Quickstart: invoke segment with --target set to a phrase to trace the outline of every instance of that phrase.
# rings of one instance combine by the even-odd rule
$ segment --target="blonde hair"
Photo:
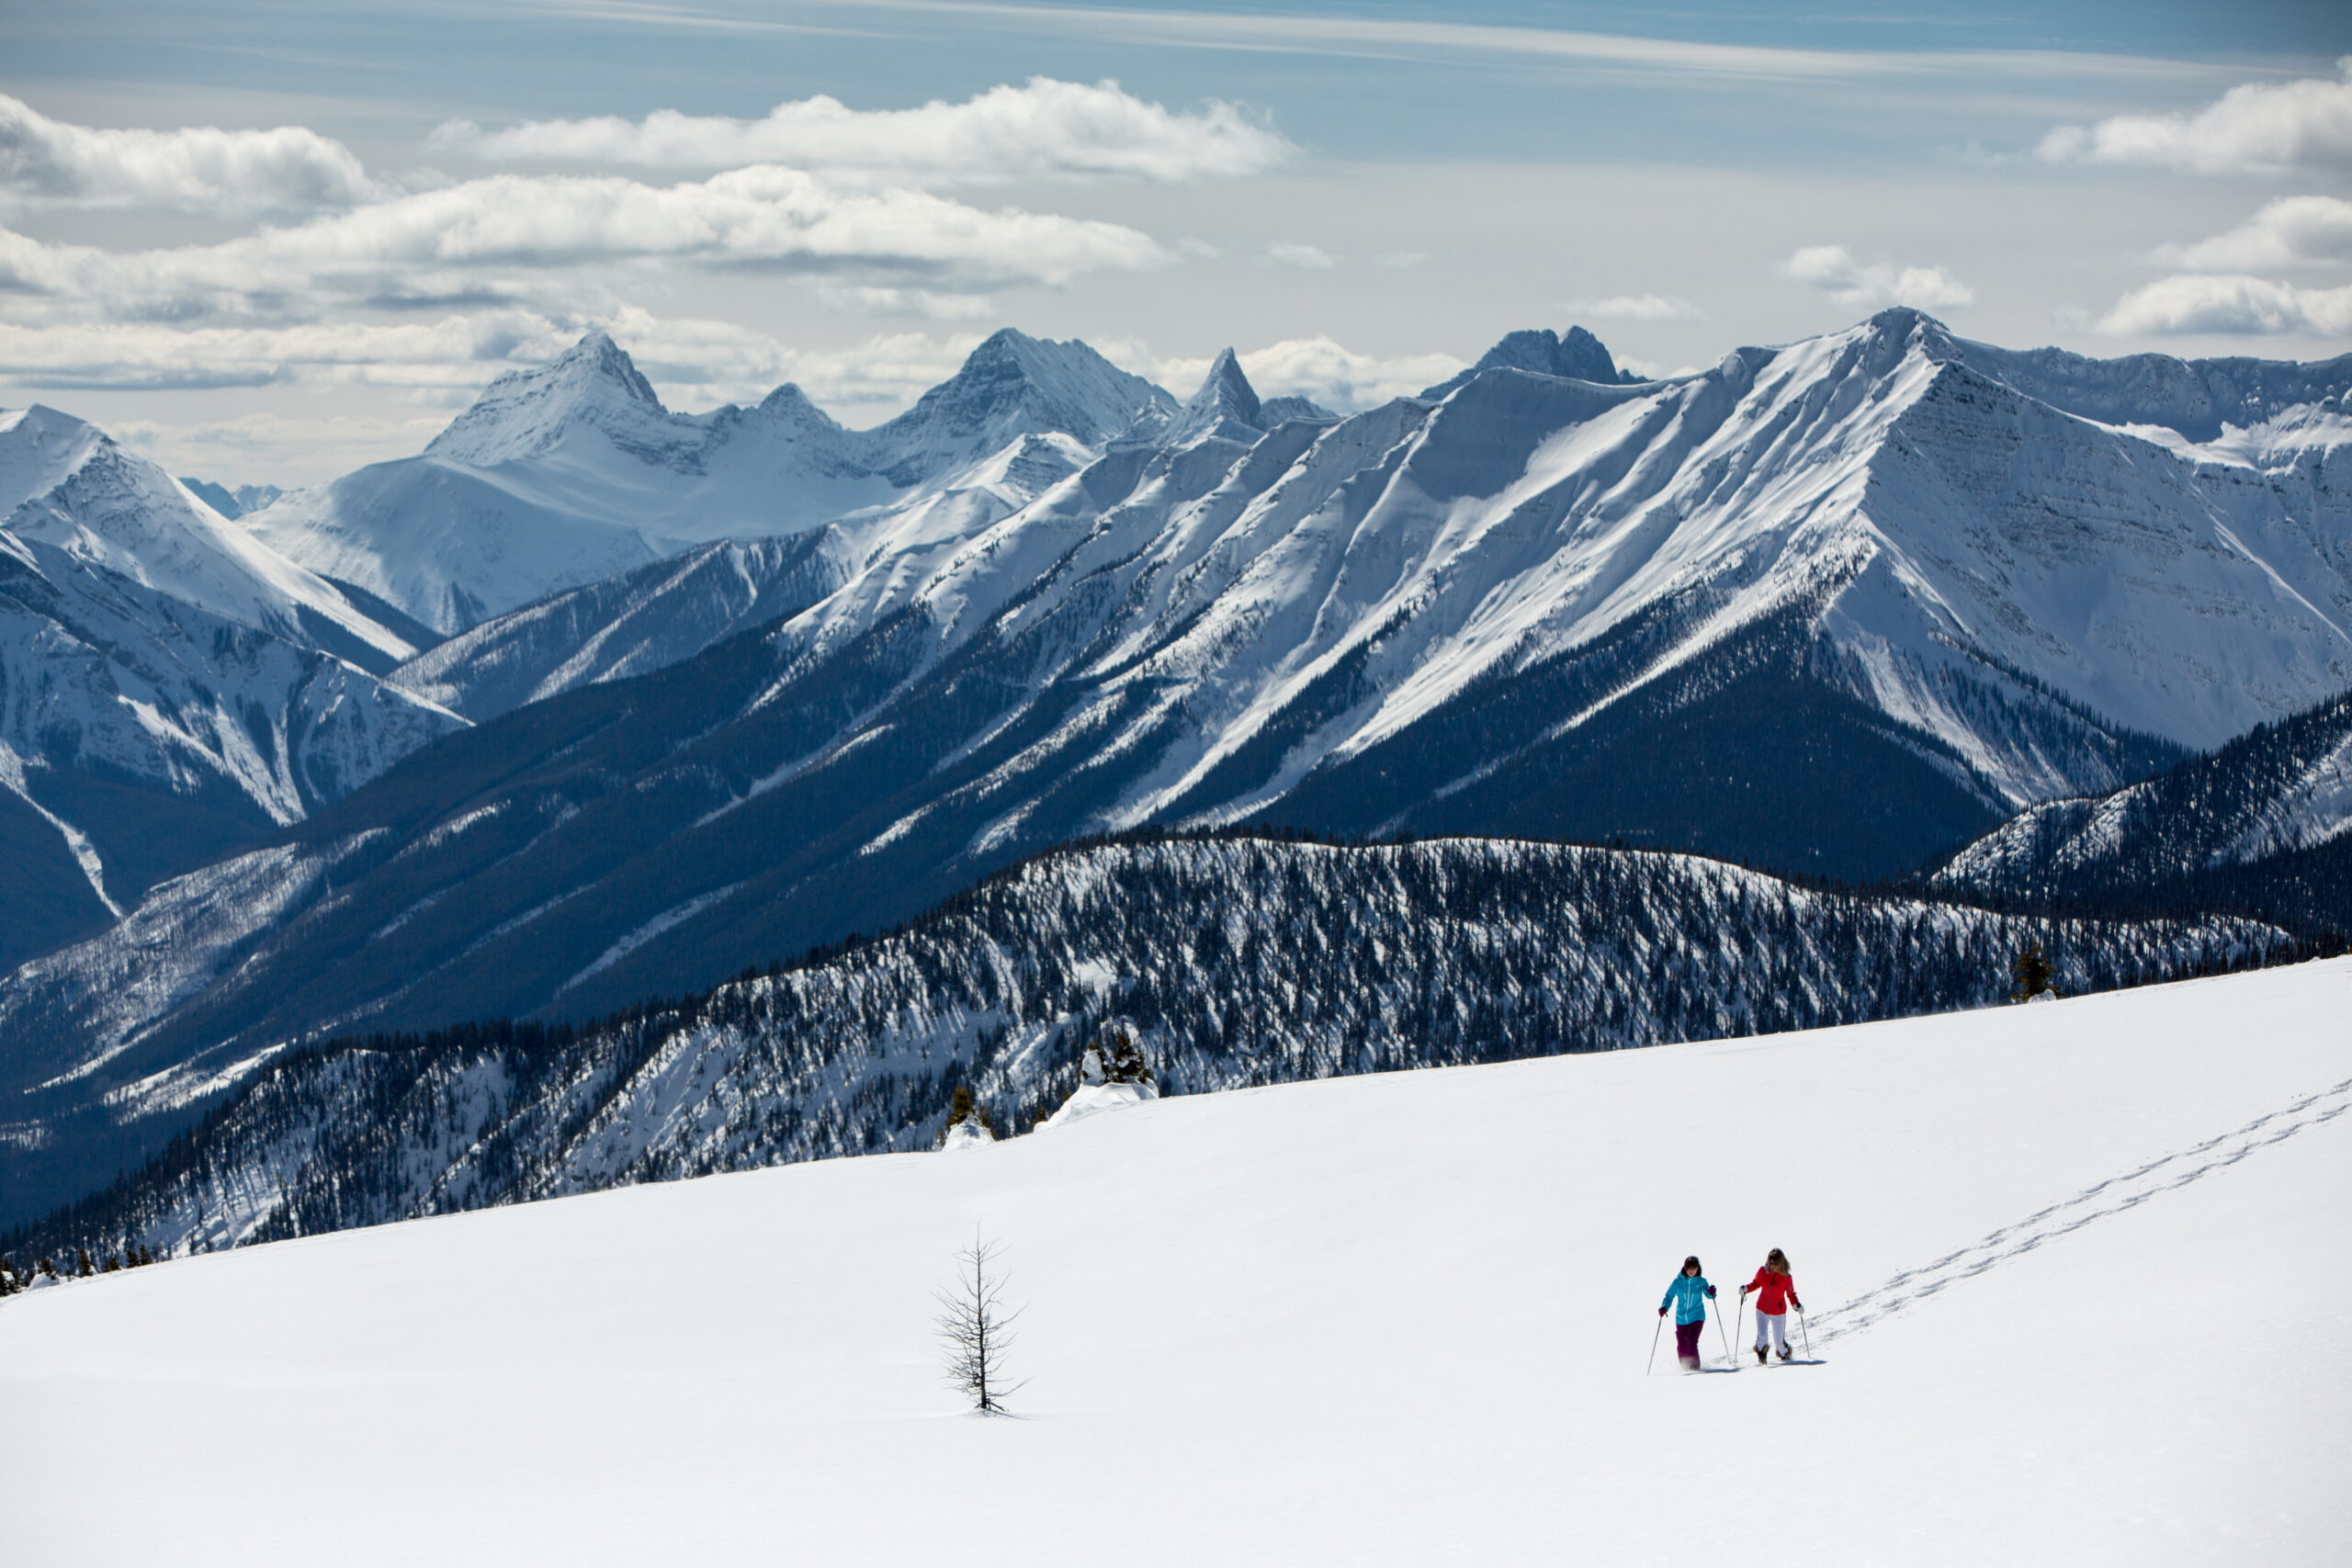
[[[1791,1274],[1792,1270],[1788,1260],[1781,1249],[1775,1247],[1768,1254],[1767,1266],[1775,1272],[1785,1275]]]

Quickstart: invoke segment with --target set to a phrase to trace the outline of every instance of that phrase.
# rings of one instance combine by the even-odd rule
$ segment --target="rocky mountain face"
[[[105,926],[159,881],[300,818],[462,721],[379,680],[416,648],[335,586],[266,549],[175,481],[83,421],[40,407],[0,412],[0,833],[9,849],[0,880],[0,963],[15,964]]]
[[[1758,874],[1679,856],[1480,840],[1349,848],[1229,838],[1100,847],[1051,854],[993,878],[900,933],[583,1029],[470,1027],[427,1038],[356,1038],[261,1066],[236,1097],[160,1160],[111,1192],[4,1245],[19,1256],[139,1244],[163,1256],[797,1159],[931,1147],[958,1085],[970,1087],[1001,1131],[1026,1131],[1072,1091],[1083,1052],[1112,1016],[1136,1031],[1161,1090],[1194,1093],[1317,1077],[1755,1033],[1990,1004],[2004,995],[2009,959],[2030,940],[2052,953],[2069,993],[2148,980],[2246,957],[2279,935],[2249,921],[2041,921],[1912,900],[1810,892]],[[199,1092],[210,1073],[196,1068],[146,1086],[158,1100]]]
[[[730,405],[700,416],[669,412],[626,354],[604,333],[592,333],[551,365],[503,376],[416,457],[373,466],[317,489],[294,492],[246,519],[258,537],[322,573],[358,586],[447,636],[559,592],[637,570],[697,544],[792,534],[866,512],[922,508],[960,491],[981,492],[1006,512],[1029,499],[1018,454],[1041,437],[1068,444],[1080,458],[1138,421],[1164,418],[1174,405],[1164,392],[1113,367],[1082,344],[1045,342],[1006,330],[983,342],[956,374],[896,419],[869,432],[846,431],[789,385],[749,409]]]

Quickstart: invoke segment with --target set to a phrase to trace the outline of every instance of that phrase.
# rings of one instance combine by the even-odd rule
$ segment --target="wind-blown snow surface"
[[[2352,1522],[2340,1464],[2352,1433],[2352,1163],[2351,968],[2338,963],[2101,998],[1745,1042],[1348,1080],[1140,1104],[992,1146],[798,1166],[288,1243],[43,1290],[0,1305],[0,1489],[12,1551],[41,1562],[631,1564],[716,1561],[1237,1563],[1600,1562],[2226,1564],[2335,1561]],[[1699,1252],[1727,1297],[1773,1245],[1792,1256],[1819,1364],[1645,1377],[1657,1298],[1684,1253]],[[1003,1242],[1020,1322],[1018,1421],[957,1415],[931,1339],[932,1297],[977,1229]]]

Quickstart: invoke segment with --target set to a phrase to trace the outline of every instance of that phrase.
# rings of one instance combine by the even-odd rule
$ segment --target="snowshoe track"
[[[2128,1211],[2163,1192],[2177,1190],[2235,1164],[2255,1152],[2352,1111],[2352,1078],[2310,1095],[2193,1147],[2158,1157],[2131,1171],[2112,1177],[1927,1265],[1899,1272],[1875,1289],[1819,1314],[1817,1346],[1861,1331],[1952,1285],[2096,1222]]]

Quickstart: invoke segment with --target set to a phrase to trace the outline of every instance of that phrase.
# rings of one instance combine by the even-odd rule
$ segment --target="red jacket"
[[[1745,1290],[1759,1294],[1756,1309],[1765,1315],[1779,1315],[1784,1314],[1792,1301],[1801,1307],[1803,1303],[1796,1297],[1792,1276],[1774,1273],[1768,1268],[1759,1268],[1755,1277]]]

